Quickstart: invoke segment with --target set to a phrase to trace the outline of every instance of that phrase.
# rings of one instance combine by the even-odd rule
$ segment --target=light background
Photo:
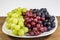
[[[20,7],[29,8],[27,9],[32,8],[40,8],[38,9],[43,8],[47,8],[47,10],[48,10],[50,14],[57,16],[60,16],[60,0],[0,0],[0,16],[7,16],[7,12],[8,12],[15,8]]]

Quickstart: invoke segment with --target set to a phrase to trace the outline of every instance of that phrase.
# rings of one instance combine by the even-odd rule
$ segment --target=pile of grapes
[[[8,13],[8,16],[6,20],[6,28],[12,30],[12,33],[16,35],[22,36],[28,34],[31,36],[35,36],[40,34],[44,32],[47,32],[51,30],[55,27],[55,21],[54,23],[55,17],[50,15],[47,10],[46,8],[36,9],[32,9],[28,10],[25,8],[17,8]]]
[[[12,12],[8,12],[7,16],[8,15],[6,19],[6,28],[12,31],[12,34],[20,36],[24,36],[28,31],[28,29],[29,28],[25,27],[24,23],[24,19],[22,15],[22,13],[27,11],[27,9],[25,8],[19,8],[21,7],[17,8],[11,11]]]

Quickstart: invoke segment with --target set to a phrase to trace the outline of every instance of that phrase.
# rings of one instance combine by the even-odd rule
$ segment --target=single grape
[[[6,28],[9,29],[11,28],[11,23],[6,23]]]
[[[9,17],[13,16],[12,15],[12,12],[8,12],[7,15]]]
[[[39,20],[40,20],[40,16],[35,17]]]
[[[17,8],[18,12],[22,12],[22,8],[20,7]]]
[[[38,31],[36,31],[34,32],[35,36],[39,35],[41,33]]]
[[[18,25],[23,26],[24,26],[24,22],[20,21],[19,20]]]
[[[40,24],[36,24],[36,26],[39,30],[40,27]]]
[[[33,21],[36,22],[38,21],[36,17]]]
[[[31,22],[31,25],[34,26],[35,26],[36,23],[35,22]]]
[[[52,28],[50,27],[52,26],[49,26],[47,28],[49,32]]]
[[[21,28],[25,31],[23,32],[26,33],[28,32],[28,28],[26,27]]]
[[[42,28],[41,26],[40,31],[43,32],[45,31],[43,26]]]
[[[43,17],[40,19],[43,21],[45,21],[45,18]]]
[[[33,14],[33,18],[36,18],[36,14]]]
[[[23,17],[21,15],[20,18],[18,18],[19,23],[20,21],[23,22],[25,21]]]
[[[18,25],[16,25],[14,29],[16,30],[20,30],[20,26]]]
[[[13,19],[14,18],[9,18],[8,23],[11,23]]]
[[[29,35],[34,36],[35,35],[34,32],[30,31],[32,32],[29,32]]]
[[[17,35],[18,33],[18,31],[16,30],[12,30],[12,34]]]
[[[26,24],[26,25],[29,29],[31,26],[31,24]]]
[[[22,29],[21,28],[18,32],[19,37],[20,36],[24,36],[24,30]]]
[[[48,30],[47,27],[44,27],[45,32]]]
[[[18,22],[18,18],[13,18],[12,21],[12,23],[17,24]]]
[[[12,18],[16,18],[20,16],[19,15],[15,13],[11,15]]]
[[[11,24],[11,30],[15,29],[16,24],[12,23]]]
[[[35,27],[34,29],[33,27],[33,31],[37,31],[39,30]]]
[[[38,24],[42,24],[42,21],[38,20],[40,21],[37,21]]]
[[[53,28],[56,26],[54,21],[53,23],[52,21],[51,26]]]
[[[9,22],[9,19],[11,18],[7,17],[6,20],[6,22]]]
[[[49,26],[50,25],[51,27],[51,22],[47,22],[47,26]]]

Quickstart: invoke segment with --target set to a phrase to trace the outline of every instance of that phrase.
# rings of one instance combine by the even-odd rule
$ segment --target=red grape
[[[35,17],[39,20],[40,20],[40,16]]]
[[[31,14],[27,15],[30,17],[33,17],[33,15]]]
[[[29,11],[27,11],[25,15],[28,16],[29,15]]]
[[[35,33],[35,36],[39,35],[41,33],[38,31],[33,33]]]
[[[30,19],[27,21],[31,22],[33,20]]]
[[[34,36],[34,32],[29,32],[29,35]]]
[[[29,20],[28,16],[26,19],[25,17],[25,20]]]
[[[36,18],[36,14],[33,14],[33,17]]]
[[[34,21],[35,22],[39,21],[35,18]]]
[[[33,22],[33,18],[29,18],[32,20]]]
[[[34,29],[33,27],[33,31],[37,31],[39,30],[35,27]]]
[[[47,31],[47,27],[44,27],[44,30]]]
[[[35,26],[39,29],[40,28],[40,24],[38,24]]]
[[[31,22],[31,25],[34,26],[35,26],[36,23],[35,22]]]
[[[27,24],[27,27],[30,28],[32,26],[29,24]]]
[[[39,24],[42,24],[42,21],[38,21]]]
[[[44,29],[44,27],[40,27],[40,31],[42,32],[46,31]]]
[[[41,27],[43,27],[43,24],[40,24]]]
[[[30,8],[29,13],[32,14],[32,9],[31,10]]]
[[[45,18],[43,17],[40,19],[43,21],[45,21]]]

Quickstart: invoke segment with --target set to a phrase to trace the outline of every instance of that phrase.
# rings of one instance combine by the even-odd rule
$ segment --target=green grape
[[[9,18],[8,23],[11,23],[13,19],[14,18]]]
[[[19,7],[15,9],[10,12],[8,12],[8,14],[6,15],[8,15],[6,19],[6,24],[7,22],[6,27],[6,28],[12,30],[12,33],[16,35],[23,36],[24,34],[24,33],[28,32],[28,28],[24,26],[24,19],[22,15],[22,13],[27,11],[27,9],[25,8],[21,9],[23,8]]]
[[[22,8],[20,7],[19,7],[16,9],[20,12],[22,12]]]
[[[9,23],[12,23],[17,24],[18,22],[18,18],[8,18],[5,20]],[[9,19],[9,20],[8,21],[8,19]]]
[[[26,34],[28,32],[28,28],[26,27],[21,28],[23,29]]]
[[[23,26],[24,26],[24,24],[21,20],[18,24],[18,25]]]
[[[14,30],[16,25],[17,24],[11,23],[11,30]]]
[[[19,23],[18,22],[18,18],[13,18],[12,22],[15,24]]]
[[[26,12],[27,10],[28,9],[24,8],[23,7],[22,12]]]
[[[8,22],[10,18],[8,16],[6,19],[6,22]]]
[[[23,16],[20,16],[19,21],[20,22],[24,22],[24,20]]]
[[[26,26],[24,25],[19,27],[21,28],[19,29],[22,29]]]
[[[15,13],[11,15],[13,16],[11,17],[16,18],[20,16],[16,13]]]
[[[18,25],[16,25],[15,28],[15,30],[20,30],[20,26]]]
[[[16,30],[12,30],[12,32],[13,34],[18,35],[18,31]]]
[[[19,37],[20,36],[24,36],[24,32],[21,28],[18,32]]]
[[[16,11],[17,15],[22,16],[22,13],[21,12],[17,12]]]
[[[23,16],[20,16],[20,18],[23,18]]]
[[[13,12],[8,12],[7,16],[8,14],[8,17],[11,17],[12,13]]]
[[[6,23],[6,28],[9,29],[11,28],[11,23]]]
[[[25,19],[21,18],[20,17],[19,22],[24,22],[24,20]]]

